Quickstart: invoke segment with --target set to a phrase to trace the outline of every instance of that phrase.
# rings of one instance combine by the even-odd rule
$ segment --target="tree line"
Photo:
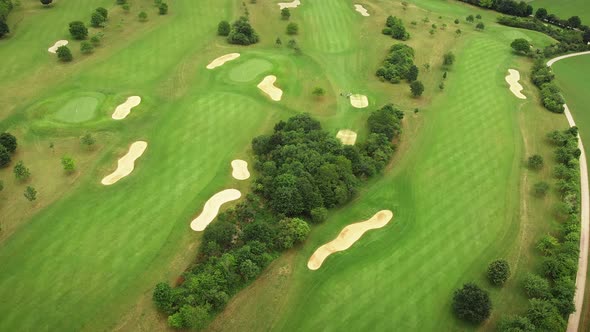
[[[168,316],[168,324],[174,328],[200,329],[206,326],[215,315],[223,309],[232,296],[256,278],[272,260],[278,257],[280,253],[304,241],[311,229],[311,224],[325,221],[329,208],[343,205],[353,198],[363,180],[382,170],[389,161],[395,148],[391,141],[400,135],[403,112],[391,105],[386,105],[370,114],[367,124],[370,134],[366,141],[356,146],[345,146],[322,128],[319,122],[307,114],[301,114],[276,124],[272,134],[256,137],[252,142],[255,159],[254,166],[260,175],[253,183],[252,191],[242,202],[222,213],[206,228],[196,262],[183,273],[173,288],[167,283],[157,283],[153,293],[153,300],[158,309]]]
[[[529,5],[524,1],[519,2],[512,0],[458,0],[467,3],[480,7],[493,10],[502,13],[516,16],[525,17],[530,16],[533,12],[533,7]]]

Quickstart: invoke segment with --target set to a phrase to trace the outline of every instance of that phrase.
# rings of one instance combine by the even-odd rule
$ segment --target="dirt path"
[[[582,151],[579,159],[580,163],[581,206],[581,225],[580,248],[580,254],[578,264],[578,269],[576,277],[576,290],[574,298],[575,312],[569,316],[567,330],[569,332],[577,332],[579,328],[579,324],[582,312],[588,264],[588,233],[590,225],[590,209],[587,162],[581,138],[578,135],[578,147]],[[590,51],[586,51],[557,57],[548,61],[546,66],[550,66],[560,60],[567,58],[586,54],[590,54]],[[565,113],[566,117],[570,126],[576,126],[568,106],[564,103]]]

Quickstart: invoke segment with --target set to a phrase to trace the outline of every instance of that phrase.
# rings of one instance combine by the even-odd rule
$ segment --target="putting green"
[[[58,111],[53,114],[53,118],[61,122],[70,123],[80,123],[88,121],[95,117],[97,107],[99,103],[98,98],[89,96],[85,96],[83,97],[79,97],[69,101],[62,107]]]
[[[272,63],[266,60],[262,59],[251,59],[232,68],[229,74],[230,80],[237,82],[248,82],[253,80],[273,67]]]

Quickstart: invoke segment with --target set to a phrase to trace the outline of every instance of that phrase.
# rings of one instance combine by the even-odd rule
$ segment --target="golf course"
[[[578,266],[582,266],[587,228],[587,172],[575,144],[579,137],[590,154],[590,82],[590,53],[543,65],[553,57],[590,50],[584,42],[590,18],[585,1],[571,0],[558,4],[543,0],[526,2],[535,9],[542,7],[564,19],[578,14],[582,23],[576,28],[549,32],[500,24],[498,16],[511,14],[472,1],[410,0],[405,1],[285,0],[94,0],[76,1],[0,0],[0,42],[0,242],[0,331],[537,331],[585,331],[590,325],[590,282],[580,287]],[[577,126],[572,129],[563,113],[553,110],[566,103]],[[546,24],[533,16],[517,15],[517,19]]]

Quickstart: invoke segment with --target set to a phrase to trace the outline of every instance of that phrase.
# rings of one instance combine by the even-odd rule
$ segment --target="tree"
[[[317,97],[321,97],[325,95],[325,90],[321,87],[315,87],[312,92],[313,95]]]
[[[487,275],[490,282],[494,285],[498,286],[502,286],[507,280],[510,276],[510,269],[509,265],[507,261],[502,259],[493,261],[488,267]]]
[[[408,82],[412,82],[416,80],[417,79],[419,74],[419,70],[417,66],[416,65],[412,65],[410,68],[406,77],[408,81]]]
[[[169,284],[164,282],[159,282],[156,286],[153,293],[152,299],[157,308],[167,314],[172,314],[174,311],[173,304],[173,300],[172,289]]]
[[[536,12],[535,13],[535,18],[539,19],[540,20],[545,20],[548,14],[547,10],[544,8],[538,8]]]
[[[476,26],[476,29],[481,31],[485,29],[485,26],[483,22],[478,22]]]
[[[449,66],[453,65],[455,60],[455,56],[454,53],[450,52],[448,52],[443,55],[443,65],[445,66]]]
[[[474,17],[473,15],[469,15],[466,17],[466,21],[472,23],[474,22]]]
[[[24,192],[24,197],[31,202],[35,201],[37,198],[37,193],[36,189],[30,186],[27,186]]]
[[[72,37],[77,40],[82,40],[88,37],[88,30],[82,21],[74,21],[69,24],[69,31]]]
[[[102,27],[104,23],[106,20],[104,16],[100,13],[95,11],[91,16],[91,26],[96,28],[101,27]]]
[[[70,50],[67,46],[63,45],[63,46],[58,47],[57,51],[56,51],[58,59],[63,62],[69,62],[73,60],[73,58],[72,54]]]
[[[443,91],[445,87],[444,82],[442,82],[439,84],[439,88],[442,92]]]
[[[465,283],[462,288],[455,291],[453,298],[452,306],[455,313],[459,318],[472,323],[478,324],[487,319],[490,315],[492,307],[492,304],[488,293],[480,288],[475,283]]]
[[[527,164],[530,169],[534,170],[538,170],[542,169],[544,165],[544,161],[541,155],[536,154],[534,155],[529,157],[528,160]]]
[[[527,311],[527,317],[536,328],[537,331],[564,331],[567,324],[554,305],[547,300],[537,299],[531,299],[529,308]]]
[[[72,158],[67,156],[63,156],[61,159],[61,162],[65,172],[70,173],[74,172],[75,170],[75,162]]]
[[[249,259],[247,259],[239,265],[239,272],[243,279],[246,281],[252,280],[256,278],[260,272],[260,268],[253,262]]]
[[[533,194],[538,197],[544,197],[548,191],[549,189],[549,185],[547,182],[541,181],[536,183],[533,186]]]
[[[221,36],[228,36],[231,30],[231,27],[228,21],[221,21],[220,23],[219,21],[218,27],[217,34]]]
[[[543,255],[547,256],[551,255],[554,251],[559,245],[559,241],[554,237],[550,235],[544,235],[537,243],[536,247]]]
[[[6,35],[10,32],[9,26],[2,20],[0,20],[0,38],[4,37]]]
[[[148,17],[147,13],[145,11],[141,11],[138,15],[138,17],[139,21],[143,22],[147,21]]]
[[[422,82],[420,81],[413,81],[410,85],[412,96],[417,97],[421,96],[424,90],[424,86]]]
[[[292,22],[288,24],[286,28],[286,33],[289,35],[294,35],[298,34],[299,29],[297,24],[293,22]]]
[[[536,330],[535,326],[530,322],[528,318],[520,316],[509,316],[500,320],[497,329],[500,332],[535,332]]]
[[[15,136],[7,132],[3,132],[5,133],[0,134],[0,145],[4,146],[10,153],[14,153],[16,151],[17,147],[17,140]]]
[[[446,70],[443,74],[443,80],[445,80],[446,79],[448,74],[447,75],[447,71]]]
[[[482,18],[483,17],[479,14],[478,13],[475,17],[476,19],[481,20]]]
[[[455,24],[459,24],[460,22],[460,20],[459,19],[455,19],[454,22]]]
[[[278,36],[275,42],[275,44],[277,47],[281,47],[282,46],[282,42],[280,38]]]
[[[103,37],[105,35],[101,32],[100,32],[95,35],[93,35],[90,39],[90,41],[94,47],[96,47],[100,45]]]
[[[458,29],[455,31],[456,37],[459,37],[462,33],[463,32],[459,29]]]
[[[2,145],[0,145],[0,168],[4,168],[7,167],[11,160],[11,157],[9,151]]]
[[[288,218],[280,221],[278,225],[279,229],[279,234],[277,238],[278,246],[283,249],[288,249],[292,248],[295,244],[303,242],[309,233],[310,231],[310,227],[308,223],[301,219],[297,218]]]
[[[24,181],[28,179],[29,178],[31,174],[29,169],[25,166],[23,161],[19,161],[14,167],[13,172],[14,174],[16,179],[20,181]]]
[[[80,49],[81,53],[85,54],[89,54],[93,52],[94,48],[93,44],[91,42],[87,41],[83,41],[80,45]]]
[[[409,39],[410,35],[406,30],[401,19],[394,16],[388,16],[386,20],[386,27],[383,31],[384,34],[392,35],[392,38],[400,40],[405,40]]]
[[[96,12],[103,16],[106,21],[108,18],[108,10],[102,7],[97,7],[99,8],[96,8],[95,12]]]
[[[311,219],[313,223],[320,223],[326,220],[328,212],[327,208],[322,207],[318,207],[311,210]]]
[[[48,5],[52,3],[54,1],[52,0],[40,0],[41,4],[46,5]]]
[[[528,54],[530,51],[531,46],[527,39],[521,38],[517,38],[511,44],[511,46],[517,53]]]
[[[166,15],[168,12],[168,4],[163,2],[159,4],[158,8],[159,12],[159,15]]]
[[[535,274],[529,273],[523,281],[523,287],[526,293],[529,298],[534,298],[543,299],[551,297],[550,290],[550,286],[548,280],[540,276]]]
[[[243,16],[236,21],[232,24],[230,33],[228,36],[227,40],[230,44],[247,45],[254,44],[259,41],[259,37],[251,25],[247,17]]]
[[[570,27],[575,28],[579,28],[581,25],[581,21],[580,17],[576,16],[571,16],[573,17],[568,18],[567,22]]]
[[[88,149],[92,148],[95,143],[95,139],[93,137],[90,133],[88,133],[86,134],[80,138],[80,140],[81,144],[86,146]]]
[[[289,8],[283,8],[281,11],[281,18],[284,20],[288,20],[290,17],[291,16]]]

